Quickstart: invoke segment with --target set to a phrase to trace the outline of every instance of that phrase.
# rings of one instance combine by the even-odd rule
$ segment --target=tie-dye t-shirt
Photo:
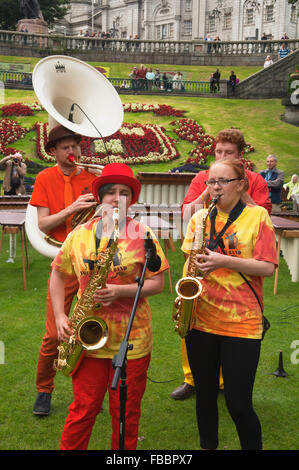
[[[165,270],[169,267],[163,252],[153,232],[147,226],[127,217],[126,222],[120,231],[117,248],[113,260],[112,266],[107,279],[107,284],[129,284],[136,283],[136,278],[142,274],[145,260],[144,235],[149,231],[155,243],[157,252],[161,259],[161,266],[159,272],[150,272],[147,268],[145,280]],[[97,256],[95,237],[97,224],[100,219],[95,219],[78,227],[69,234],[61,249],[52,263],[52,268],[69,275],[75,274],[79,280],[78,300],[87,285],[92,270],[94,261],[102,250],[106,250],[109,241],[107,237],[101,239]],[[99,309],[95,309],[89,314],[101,317],[107,324],[109,332],[107,342],[103,348],[86,353],[93,357],[111,358],[117,353],[126,333],[128,323],[135,298],[121,298],[114,301],[108,306],[103,306]],[[128,358],[137,358],[145,356],[152,350],[152,330],[150,309],[148,299],[140,297],[138,303],[128,343],[133,344],[133,350],[128,351]],[[131,237],[125,237],[126,232]]]
[[[251,338],[257,339],[261,338],[262,328],[262,317],[261,310],[256,298],[248,285],[238,272],[223,267],[215,270],[202,280],[203,290],[198,304],[197,311],[192,320],[193,328],[220,335]],[[228,228],[222,238],[226,255],[249,259],[250,258],[277,264],[276,244],[274,230],[269,216],[266,210],[259,206],[246,206],[240,216]],[[195,213],[188,225],[186,236],[181,249],[189,255],[191,249],[195,231],[200,227],[203,214],[206,208]],[[245,275],[257,294],[263,306],[263,297],[262,293],[263,283],[263,277]],[[219,211],[215,221],[215,234],[219,233],[227,221],[228,215]],[[210,231],[210,221],[208,217],[206,228],[207,239],[209,239]],[[219,247],[215,250],[221,251]]]

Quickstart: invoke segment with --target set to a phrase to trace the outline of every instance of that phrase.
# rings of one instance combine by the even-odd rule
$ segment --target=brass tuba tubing
[[[103,165],[91,164],[77,162],[75,159],[75,156],[72,154],[71,153],[68,157],[68,160],[77,166],[81,167],[92,168],[101,170],[105,167]]]
[[[77,162],[73,162],[76,166],[81,167],[82,167],[97,169],[101,170],[105,167],[103,165],[91,164]]]

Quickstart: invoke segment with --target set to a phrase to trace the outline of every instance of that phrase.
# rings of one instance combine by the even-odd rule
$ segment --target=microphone
[[[161,259],[159,255],[157,255],[156,247],[154,242],[150,235],[150,232],[147,232],[147,237],[145,240],[145,246],[146,254],[148,262],[147,266],[148,270],[152,272],[156,272],[160,270],[161,264]]]
[[[75,103],[73,103],[70,109],[68,120],[71,122],[73,122],[73,117],[74,107]]]

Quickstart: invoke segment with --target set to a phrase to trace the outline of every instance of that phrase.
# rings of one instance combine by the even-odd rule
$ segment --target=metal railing
[[[139,94],[164,94],[171,92],[177,94],[194,94],[194,95],[210,93],[210,83],[203,81],[196,81],[180,80],[178,81],[168,80],[167,84],[163,83],[163,79],[158,83],[150,83],[146,80],[137,80],[129,78],[109,78],[108,79],[118,92],[125,94],[126,92]],[[0,71],[0,79],[7,88],[33,89],[32,84],[31,73]]]

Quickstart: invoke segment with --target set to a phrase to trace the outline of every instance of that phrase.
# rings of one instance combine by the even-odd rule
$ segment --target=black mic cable
[[[110,163],[110,159],[108,154],[108,150],[104,139],[100,131],[99,130],[91,120],[81,107],[81,106],[76,103],[73,103],[70,109],[68,120],[73,123],[73,118],[74,108],[75,104],[78,108],[84,115],[95,129],[98,133],[100,138],[101,138],[105,148],[107,156],[108,163]]]

